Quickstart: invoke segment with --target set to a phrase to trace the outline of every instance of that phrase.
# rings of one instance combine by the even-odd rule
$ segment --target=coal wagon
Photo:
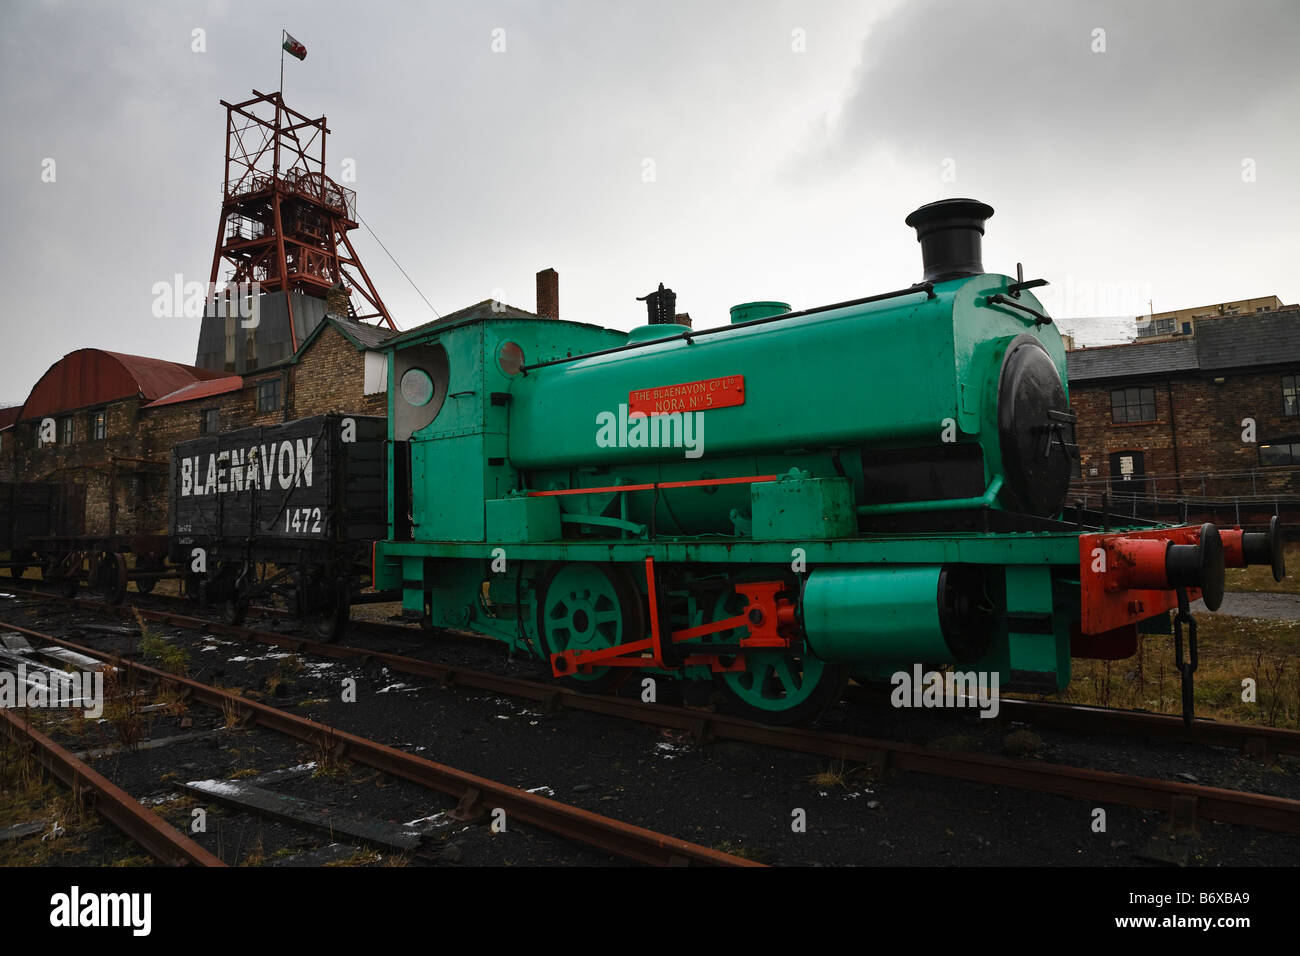
[[[252,600],[279,593],[320,638],[334,639],[346,628],[351,607],[370,583],[372,542],[384,536],[387,517],[385,419],[330,413],[274,426],[252,427],[180,443],[173,448],[170,481],[171,527],[170,558],[187,574],[187,589],[204,603],[217,605],[227,623],[241,623]]]

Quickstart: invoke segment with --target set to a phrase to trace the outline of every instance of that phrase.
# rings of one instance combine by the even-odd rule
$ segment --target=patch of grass
[[[1300,542],[1284,543],[1284,552],[1287,575],[1281,582],[1274,581],[1270,567],[1258,565],[1240,569],[1230,568],[1225,571],[1225,589],[1231,591],[1241,591],[1300,594]]]
[[[182,676],[189,675],[189,653],[185,648],[172,643],[147,625],[138,607],[135,614],[141,633],[140,651],[145,657],[154,661],[164,670]]]
[[[295,678],[303,672],[305,667],[301,659],[296,656],[279,659],[272,673],[266,680],[266,694],[272,697],[284,696],[293,690],[295,683]]]
[[[324,863],[328,867],[339,867],[375,865],[383,862],[384,858],[379,852],[371,848],[359,848],[352,856],[345,859]]]
[[[240,862],[240,866],[260,866],[264,864],[268,858],[263,845],[261,834],[259,833],[256,842]]]
[[[0,827],[39,821],[45,825],[41,831],[26,838],[0,844],[0,866],[44,866],[59,865],[86,851],[85,835],[100,825],[98,819],[65,789],[48,777],[26,750],[6,740],[0,746]]]
[[[847,788],[847,781],[843,761],[837,767],[833,764],[811,776],[808,781],[814,786],[822,789],[839,788]]]
[[[104,669],[104,717],[115,732],[119,745],[132,751],[147,733],[149,721],[140,713],[141,697],[136,693],[137,683],[134,670],[124,670],[109,667]]]
[[[1194,697],[1197,716],[1240,723],[1300,728],[1300,621],[1268,620],[1198,614],[1198,668],[1194,675]],[[1121,662],[1074,659],[1072,683],[1063,694],[1032,699],[1054,700],[1077,704],[1147,710],[1168,714],[1181,714],[1181,676],[1175,666],[1172,637],[1141,634],[1136,657]]]
[[[225,729],[230,730],[241,726],[245,718],[243,710],[237,702],[223,698],[221,706],[222,715]],[[242,691],[235,690],[236,695],[242,696]]]
[[[153,807],[154,812],[164,815],[171,812],[185,810],[197,803],[196,798],[187,793],[182,793],[171,799],[158,804]],[[187,827],[179,827],[184,831]]]
[[[316,765],[312,774],[313,778],[337,776],[345,774],[350,768],[350,764],[342,756],[343,750],[342,743],[334,733],[328,732],[313,739],[313,759]]]

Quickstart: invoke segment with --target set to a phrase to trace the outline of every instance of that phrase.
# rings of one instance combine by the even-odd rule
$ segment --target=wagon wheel
[[[89,580],[89,587],[92,593],[103,602],[114,605],[120,604],[125,596],[127,584],[127,567],[125,557],[122,553],[105,551],[97,554],[92,558]]]
[[[10,555],[11,561],[21,562],[10,566],[9,571],[10,576],[16,579],[22,578],[30,566],[33,556],[31,552],[13,551]]]
[[[135,565],[136,569],[142,571],[155,572],[164,570],[165,563],[163,559],[157,556],[149,555],[139,555],[136,560]],[[143,594],[148,594],[153,591],[157,583],[157,578],[134,578],[137,591]]]
[[[56,559],[56,563],[50,579],[58,583],[60,593],[65,597],[71,598],[75,596],[80,586],[80,579],[84,557],[83,552],[70,552],[61,559]]]
[[[850,677],[851,669],[848,664],[831,664],[807,653],[772,650],[744,652],[746,670],[719,674],[714,679],[731,712],[748,719],[769,724],[790,725],[815,721],[838,701]],[[747,605],[745,598],[733,592],[719,599],[715,620],[740,614]],[[729,641],[737,639],[746,632],[731,631],[724,638]]]
[[[335,641],[345,633],[350,621],[350,584],[346,577],[329,580],[321,567],[300,569],[298,576],[298,615],[304,626],[316,637],[325,642]]]
[[[220,572],[222,586],[220,592],[222,596],[218,609],[218,614],[221,621],[229,626],[239,627],[245,619],[249,608],[247,579],[249,572],[249,565],[237,562],[223,565]]]
[[[583,564],[557,564],[550,569],[540,584],[536,626],[549,664],[550,655],[571,649],[597,650],[641,639],[645,634],[645,619],[640,595],[625,570],[615,565]],[[632,673],[629,667],[595,667],[590,674],[578,672],[561,679],[576,689],[593,692],[606,692],[623,683]]]

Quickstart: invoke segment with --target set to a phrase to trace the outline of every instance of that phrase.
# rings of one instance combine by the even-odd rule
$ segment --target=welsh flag
[[[284,51],[300,60],[304,60],[307,54],[307,50],[305,46],[286,32],[284,34],[285,39],[282,45]]]

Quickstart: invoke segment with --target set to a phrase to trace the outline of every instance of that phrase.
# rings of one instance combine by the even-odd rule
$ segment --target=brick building
[[[241,375],[93,349],[69,353],[49,368],[18,410],[6,410],[0,422],[0,480],[61,483],[66,527],[95,535],[163,533],[167,528],[169,455],[174,444],[200,435],[255,425],[268,425],[327,412],[386,416],[386,360],[376,347],[395,332],[327,314],[287,360]]]
[[[1195,334],[1066,352],[1071,404],[1078,418],[1075,437],[1080,447],[1080,473],[1071,489],[1074,497],[1090,496],[1094,503],[1101,492],[1122,497],[1159,498],[1300,499],[1300,307],[1289,306],[1258,313],[1219,317],[1196,326]]]

